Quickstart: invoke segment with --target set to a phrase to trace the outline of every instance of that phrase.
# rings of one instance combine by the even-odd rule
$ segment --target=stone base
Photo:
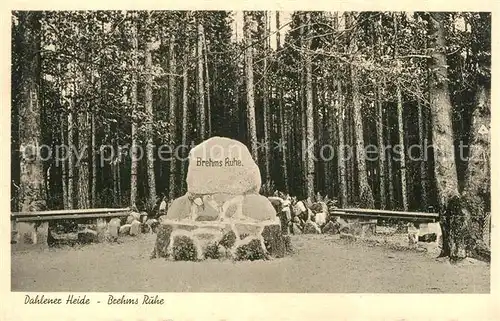
[[[152,254],[152,259],[161,257],[181,261],[196,261],[208,259],[256,260],[260,259],[279,258],[285,256],[285,242],[282,234],[280,220],[255,222],[239,220],[215,221],[169,220],[163,220],[158,229],[155,247]]]

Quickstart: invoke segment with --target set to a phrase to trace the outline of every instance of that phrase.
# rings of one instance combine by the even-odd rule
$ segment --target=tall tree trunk
[[[280,152],[282,167],[283,184],[284,192],[289,192],[288,183],[289,178],[288,178],[286,145],[287,139],[286,130],[285,132],[286,125],[286,121],[283,100],[283,88],[282,90],[281,85],[278,80],[277,83],[278,100],[279,108],[279,129],[280,143],[283,144]],[[280,12],[276,10],[276,49],[278,53],[281,49],[280,18]]]
[[[307,144],[306,163],[306,178],[307,176],[306,187],[307,197],[314,198],[314,177],[315,173],[314,162],[314,155],[310,154],[315,150],[310,147],[314,145],[314,117],[312,83],[312,58],[310,52],[305,52],[305,69],[306,75],[305,79],[306,95],[306,140]],[[311,46],[311,40],[306,40],[306,50],[309,51]],[[310,22],[310,14],[306,12],[305,19],[308,25]],[[306,37],[309,38],[311,33],[310,30],[310,26],[307,26]]]
[[[208,136],[209,138],[212,134],[212,120],[211,105],[210,84],[209,70],[208,66],[207,47],[206,36],[204,32],[203,35],[204,58],[205,74],[205,82],[207,97],[207,109],[208,131]]]
[[[422,102],[419,99],[417,103],[418,115],[418,121],[419,141],[419,145],[422,149],[422,154],[420,160],[420,176],[421,192],[421,196],[420,201],[422,210],[426,210],[428,201],[427,198],[427,188],[428,183],[427,172],[427,161],[425,155],[427,154],[423,152],[427,145],[426,141],[427,139],[426,134],[425,117],[424,110]]]
[[[269,130],[269,108],[268,77],[267,73],[268,63],[268,42],[269,32],[268,17],[268,13],[266,10],[264,13],[264,42],[263,46],[264,50],[263,65],[262,92],[263,103],[262,107],[263,117],[263,125],[264,157],[264,172],[265,182],[270,182],[270,153]]]
[[[46,197],[44,189],[44,182],[43,165],[38,153],[41,142],[41,115],[40,92],[39,88],[41,67],[40,56],[40,42],[41,26],[40,24],[41,12],[33,11],[25,11],[20,13],[19,19],[21,40],[20,71],[21,78],[20,85],[21,92],[19,96],[19,131],[20,167],[19,209],[22,211],[34,211],[46,209]]]
[[[346,166],[345,145],[344,134],[345,111],[345,107],[342,100],[342,88],[340,80],[337,80],[336,85],[336,96],[335,100],[336,108],[335,108],[338,112],[337,130],[338,132],[338,155],[337,160],[338,164],[339,188],[340,205],[343,209],[348,204],[347,193]]]
[[[122,199],[121,178],[121,155],[117,154],[116,170],[117,178],[116,176],[117,184],[117,190],[118,200],[117,205],[120,206],[122,205]],[[120,149],[119,130],[119,129],[118,125],[115,134],[116,145],[116,149],[119,153]]]
[[[392,163],[392,157],[391,148],[387,148],[387,155],[386,159],[387,161],[387,174],[388,190],[387,209],[394,209],[394,187]],[[390,119],[390,114],[387,110],[385,119],[386,135],[386,142],[387,146],[392,146],[391,132]]]
[[[169,42],[169,86],[169,120],[171,124],[171,141],[175,146],[177,142],[177,132],[176,128],[177,122],[176,118],[177,112],[176,108],[177,104],[176,95],[176,80],[177,66],[175,52],[175,37],[176,36],[172,35]],[[176,197],[175,184],[177,172],[177,161],[176,157],[171,157],[170,165],[169,182],[169,199],[173,200]]]
[[[257,134],[256,129],[255,107],[254,94],[253,59],[253,53],[252,34],[251,30],[253,22],[250,12],[246,11],[244,13],[244,26],[245,60],[246,97],[247,99],[247,115],[248,129],[251,148],[251,155],[258,164]]]
[[[358,176],[357,183],[359,187],[360,203],[361,206],[367,208],[374,208],[374,201],[372,191],[368,182],[366,166],[365,150],[363,132],[363,123],[361,107],[361,101],[359,95],[358,70],[356,65],[359,60],[357,52],[356,35],[355,33],[351,39],[349,51],[354,54],[353,62],[350,66],[350,77],[352,88],[352,98],[353,112],[354,128],[356,151],[357,168]],[[353,14],[346,13],[346,20],[348,28],[352,27],[354,18]]]
[[[406,153],[405,148],[404,129],[403,110],[403,106],[401,88],[399,82],[396,85],[397,106],[398,124],[398,143],[400,150],[400,162],[400,174],[401,196],[401,205],[403,210],[406,211],[408,210],[407,192],[406,167]]]
[[[66,161],[67,153],[66,146],[67,148],[65,137],[66,122],[65,119],[66,115],[65,114],[61,114],[60,124],[61,138],[61,144],[63,153],[64,154],[60,155],[62,159],[61,162],[62,184],[63,194],[63,209],[67,209],[68,207],[68,193],[67,174],[67,170]]]
[[[491,136],[490,132],[491,120],[491,77],[488,71],[491,67],[491,46],[491,36],[487,33],[491,28],[491,13],[478,13],[479,17],[472,20],[471,30],[475,40],[472,45],[472,52],[478,69],[476,94],[472,114],[472,119],[470,131],[468,165],[465,174],[465,183],[462,193],[467,209],[470,213],[469,230],[469,252],[474,255],[480,254],[484,248],[490,257],[491,239],[491,224],[490,220],[491,204]],[[484,36],[489,36],[485,40]]]
[[[305,90],[306,90],[304,66],[305,59],[304,54],[302,51],[299,54],[300,59],[299,60],[301,63],[297,65],[298,70],[299,82],[299,93],[300,113],[299,111],[300,119],[300,134],[301,132],[300,141],[300,152],[301,158],[300,169],[301,181],[300,179],[301,194],[307,195],[307,155],[306,151],[307,145],[307,131],[306,108]],[[300,25],[299,30],[299,45],[301,49],[304,45],[304,19],[303,15],[299,15],[299,22]]]
[[[74,188],[75,186],[74,181],[75,177],[74,154],[75,141],[74,138],[74,105],[75,97],[74,99],[75,91],[75,85],[73,79],[71,78],[68,88],[70,92],[69,102],[68,119],[68,176],[68,209],[74,209]],[[75,76],[74,75],[74,70],[71,71],[71,77]],[[74,69],[74,66],[69,67]]]
[[[182,68],[183,66],[183,75],[182,108],[182,129],[181,133],[182,137],[182,146],[187,146],[188,119],[188,95],[189,65],[188,67],[189,59],[189,54],[190,50],[187,48],[184,54],[184,58]],[[183,160],[181,163],[181,176],[182,192],[186,191],[185,190],[186,166],[185,162]],[[184,158],[184,155],[181,156]]]
[[[378,161],[379,185],[380,207],[381,209],[385,209],[386,202],[385,177],[385,164],[386,160],[384,140],[383,133],[383,108],[382,97],[379,85],[376,85],[376,128],[377,134],[378,156],[379,160]]]
[[[407,192],[406,167],[406,155],[404,135],[403,105],[402,98],[401,86],[398,79],[396,82],[397,109],[398,121],[398,143],[400,150],[400,172],[401,194],[401,205],[403,210],[406,211],[408,210]],[[397,34],[399,29],[398,22],[398,13],[394,13],[395,44],[394,51],[395,58],[397,59],[398,51],[398,39]],[[399,70],[400,67],[400,61],[396,59],[397,66]]]
[[[97,195],[96,191],[97,185],[96,178],[97,180],[97,175],[96,152],[96,133],[95,110],[91,115],[91,163],[92,173],[91,200],[91,206],[92,208],[96,207],[96,199]]]
[[[132,66],[131,89],[132,118],[131,127],[131,138],[132,142],[131,159],[131,167],[130,206],[133,207],[136,205],[137,197],[137,184],[138,162],[137,130],[136,118],[137,116],[137,69],[138,63],[137,52],[138,48],[137,27],[136,15],[133,13],[132,32]]]
[[[205,101],[205,96],[203,70],[204,66],[203,61],[203,42],[204,28],[202,23],[201,18],[198,18],[197,33],[198,31],[197,44],[197,84],[198,104],[199,126],[198,125],[199,136],[201,140],[204,140],[206,136],[206,124]]]
[[[152,126],[153,118],[152,95],[153,76],[152,71],[152,44],[151,39],[147,39],[145,46],[145,70],[146,74],[145,81],[145,110],[147,117],[146,133],[147,137],[146,139],[147,169],[149,199],[152,204],[156,202],[156,190],[155,177],[153,147],[153,130]],[[150,17],[148,17],[148,25]]]
[[[490,136],[489,130],[491,121],[491,93],[490,84],[480,83],[476,93],[474,110],[472,115],[471,136],[469,143],[469,148],[468,165],[465,174],[465,185],[462,194],[468,207],[470,214],[470,220],[469,225],[471,241],[470,246],[470,250],[475,250],[480,246],[490,247],[490,239],[484,239],[483,234],[489,235],[489,231],[483,231],[484,227],[488,225],[488,219],[486,213],[490,211],[491,193],[491,157],[490,153],[491,149]]]
[[[90,208],[89,174],[89,158],[90,124],[90,115],[86,107],[79,111],[78,120],[78,125],[79,159],[77,159],[78,169],[77,185],[78,191],[77,197],[78,199],[77,205],[79,209]]]
[[[375,105],[376,111],[375,122],[377,139],[378,155],[378,161],[377,165],[378,175],[379,205],[381,209],[385,209],[386,203],[386,191],[385,186],[386,182],[385,175],[385,165],[386,159],[383,130],[384,125],[383,110],[383,97],[379,81],[375,81],[374,85],[375,95]],[[377,21],[373,21],[372,28],[373,35],[372,37],[374,49],[373,52],[373,59],[376,59],[381,56],[383,52],[380,31],[382,24],[382,17],[378,17]]]
[[[427,15],[428,22],[431,58],[429,60],[430,80],[429,78],[430,107],[432,126],[432,137],[434,149],[434,166],[438,198],[439,209],[441,214],[443,231],[443,241],[442,256],[448,256],[452,259],[460,259],[466,257],[466,247],[465,236],[467,232],[467,217],[460,212],[457,174],[454,151],[454,142],[452,128],[452,107],[449,94],[445,36],[445,28],[443,23],[444,13],[438,12],[432,12]]]

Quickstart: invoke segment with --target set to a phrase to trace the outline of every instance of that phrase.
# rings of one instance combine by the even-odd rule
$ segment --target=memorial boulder
[[[280,221],[272,204],[267,198],[258,194],[261,186],[260,171],[246,146],[236,140],[220,137],[213,137],[196,146],[190,151],[187,178],[187,193],[172,202],[165,217],[161,220],[155,248],[152,257],[164,257],[175,260],[194,260],[231,258],[235,260],[244,260],[267,259],[271,257],[283,257],[285,253]]]

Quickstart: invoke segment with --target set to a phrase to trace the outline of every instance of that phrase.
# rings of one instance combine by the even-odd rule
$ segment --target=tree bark
[[[145,81],[145,111],[147,116],[146,133],[147,137],[146,139],[147,169],[148,185],[149,199],[152,204],[156,202],[156,188],[155,177],[153,147],[153,130],[152,126],[153,118],[152,95],[153,76],[152,71],[152,43],[148,36],[147,38],[145,48],[145,70],[146,74]],[[147,24],[149,24],[149,17]]]
[[[379,184],[380,208],[385,209],[386,202],[385,177],[385,166],[386,160],[384,140],[383,133],[383,108],[382,97],[379,85],[376,85],[376,121],[377,141],[379,158],[378,162]]]
[[[175,146],[177,142],[177,132],[176,127],[177,123],[176,110],[177,103],[176,98],[176,78],[177,66],[175,52],[175,35],[172,35],[169,42],[169,78],[168,76],[169,84],[169,119],[171,126],[171,138],[170,140],[173,144]],[[177,161],[176,157],[171,157],[170,163],[169,184],[169,199],[173,200],[176,194],[175,185],[176,178],[177,172]]]
[[[449,94],[445,34],[445,28],[443,23],[444,13],[438,12],[432,12],[427,15],[428,23],[431,58],[429,60],[430,77],[429,82],[430,107],[432,126],[432,135],[434,154],[434,167],[438,198],[438,203],[442,221],[443,233],[443,241],[442,256],[449,256],[452,260],[465,258],[466,254],[465,236],[467,232],[466,222],[468,221],[464,211],[461,211],[459,204],[458,182],[454,151],[454,144],[452,128],[452,107]]]
[[[19,130],[20,170],[19,209],[22,211],[34,211],[46,209],[46,197],[44,189],[44,178],[42,161],[39,156],[39,149],[41,142],[41,115],[40,92],[39,86],[40,82],[41,63],[40,59],[41,23],[40,25],[41,12],[33,11],[25,11],[20,13],[19,17],[21,44],[20,88],[21,92],[19,96]]]
[[[198,18],[197,33],[198,31],[197,46],[197,72],[198,70],[197,79],[198,106],[199,124],[198,128],[200,140],[204,141],[206,133],[206,124],[205,101],[205,96],[203,70],[204,66],[203,61],[203,42],[204,28],[202,23],[201,18]]]
[[[283,90],[280,84],[277,80],[278,103],[279,113],[279,130],[280,142],[282,146],[280,153],[282,166],[283,184],[284,191],[286,194],[289,190],[288,186],[288,182],[287,155],[286,151],[287,151],[286,145],[287,139],[286,130],[285,132],[286,124],[286,117],[283,102]],[[280,17],[279,11],[276,11],[276,49],[278,52],[281,50]]]
[[[188,84],[189,86],[188,79],[189,81],[188,73],[189,69],[188,65],[189,59],[189,48],[187,48],[184,53],[183,70],[183,80],[182,103],[182,146],[187,146],[188,119]],[[181,164],[181,177],[182,191],[184,191],[186,187],[185,179],[186,177],[186,165],[184,161]]]
[[[264,40],[263,49],[264,47],[263,67],[262,90],[263,102],[262,100],[263,121],[263,125],[264,157],[264,172],[265,182],[269,182],[271,178],[270,177],[270,162],[269,127],[269,104],[268,81],[267,69],[268,67],[268,37],[270,36],[268,22],[268,13],[266,10],[264,13]]]
[[[490,220],[491,204],[491,135],[490,131],[491,121],[491,77],[490,73],[491,63],[491,46],[490,39],[484,39],[484,36],[489,36],[489,29],[491,29],[491,15],[487,13],[479,13],[479,17],[472,20],[471,30],[475,40],[472,45],[472,52],[477,62],[477,86],[471,122],[469,145],[468,165],[465,174],[465,182],[462,194],[470,212],[469,231],[470,238],[468,251],[477,256],[484,248],[490,256],[491,240],[491,224]]]
[[[387,209],[394,209],[394,187],[392,163],[392,154],[391,152],[392,148],[387,148],[387,158],[386,156],[387,163],[387,174],[388,190]],[[385,119],[386,135],[386,142],[387,146],[392,146],[390,120],[389,113],[387,110]]]
[[[359,187],[359,193],[361,197],[360,202],[360,207],[370,208],[374,208],[374,201],[372,191],[370,186],[368,183],[366,167],[365,150],[363,132],[363,123],[361,107],[361,101],[359,95],[359,85],[358,72],[356,64],[359,59],[357,52],[356,35],[354,34],[350,44],[349,52],[354,55],[353,62],[350,66],[350,77],[352,89],[352,101],[353,109],[354,129],[356,150],[358,178],[357,183]],[[352,27],[354,18],[353,14],[346,13],[348,19],[346,20],[348,29]]]
[[[336,84],[337,90],[335,102],[337,106],[335,108],[338,112],[339,117],[337,122],[338,132],[338,156],[337,160],[338,164],[339,188],[340,205],[343,209],[348,204],[347,195],[346,167],[345,145],[344,134],[345,111],[345,107],[342,100],[342,88],[340,80],[337,80]]]
[[[258,162],[257,135],[256,130],[255,105],[254,96],[253,55],[252,33],[251,29],[253,21],[250,12],[246,11],[244,13],[244,27],[245,61],[246,96],[247,100],[247,118],[250,144],[252,157],[257,164]]]
[[[314,175],[315,175],[314,158],[314,149],[309,148],[314,145],[314,117],[312,83],[312,59],[311,54],[307,52],[305,55],[306,87],[306,139],[307,143],[306,164],[306,173],[307,181],[306,187],[307,197],[314,199]],[[306,50],[309,51],[311,46],[311,40],[306,40]],[[310,14],[306,13],[305,17],[306,23],[310,24]],[[310,26],[307,26],[306,37],[309,38],[311,33],[310,30]]]
[[[138,48],[137,29],[137,23],[135,13],[132,18],[133,19],[132,26],[132,68],[131,91],[132,116],[131,129],[131,138],[132,142],[131,153],[131,173],[130,202],[130,206],[133,207],[136,205],[137,197],[137,179],[138,165],[137,126],[136,122],[137,112],[137,67],[138,63],[137,52]]]
[[[90,126],[90,115],[86,107],[80,109],[78,117],[78,137],[79,153],[80,155],[78,160],[77,158],[78,170],[77,184],[78,192],[77,198],[78,200],[77,205],[79,209],[90,208],[89,174],[89,156]]]
[[[418,115],[419,142],[422,149],[422,154],[420,160],[420,172],[421,194],[421,209],[425,211],[427,208],[428,199],[427,201],[427,188],[428,183],[427,172],[427,161],[425,155],[427,154],[423,152],[427,145],[426,141],[427,141],[426,133],[425,118],[424,108],[421,101],[419,99],[417,103]]]
[[[401,204],[404,211],[408,211],[407,191],[406,168],[406,155],[404,135],[403,105],[401,87],[399,80],[396,80],[397,111],[398,119],[398,143],[400,150],[400,173],[401,195]],[[395,44],[394,53],[397,58],[398,52],[398,39],[397,35],[398,31],[398,13],[394,13]],[[400,69],[400,61],[396,60],[397,68]]]
[[[210,82],[209,71],[207,53],[207,49],[206,36],[204,32],[203,35],[203,39],[204,55],[205,77],[205,82],[207,97],[207,109],[208,131],[208,136],[209,138],[212,134],[212,120],[211,105],[210,86]]]

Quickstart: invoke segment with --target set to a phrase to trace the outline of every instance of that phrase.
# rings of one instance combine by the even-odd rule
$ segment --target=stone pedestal
[[[256,222],[235,220],[208,222],[200,222],[188,220],[177,221],[173,220],[164,220],[159,228],[155,245],[152,256],[154,258],[162,257],[174,260],[193,261],[208,259],[222,259],[247,260],[268,259],[272,257],[279,258],[285,256],[285,245],[281,231],[279,219],[271,221]]]
[[[188,192],[172,202],[165,216],[161,218],[157,234],[157,238],[152,257],[164,257],[176,260],[187,260],[196,261],[206,259],[219,259],[248,260],[267,259],[273,257],[283,257],[285,253],[285,244],[282,233],[280,220],[277,216],[275,208],[267,198],[258,194],[261,186],[260,173],[246,146],[237,141],[220,137],[214,137],[194,147],[190,152],[187,179]]]

